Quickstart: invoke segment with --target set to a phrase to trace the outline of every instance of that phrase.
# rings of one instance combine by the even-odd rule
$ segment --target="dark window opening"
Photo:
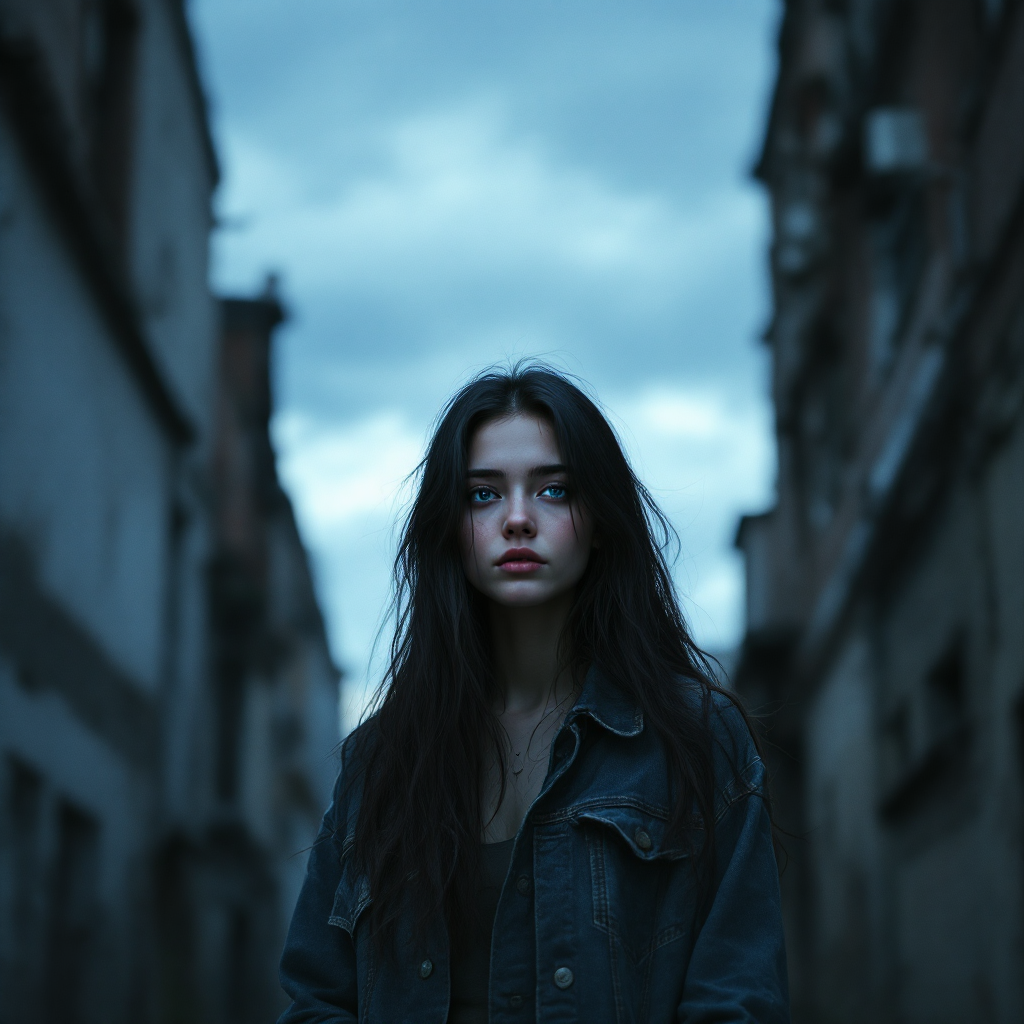
[[[161,1008],[159,1019],[163,1024],[189,1024],[202,1018],[201,1000],[198,987],[201,967],[197,962],[197,930],[195,916],[195,864],[186,841],[179,837],[171,840],[156,857],[156,917],[159,948],[158,1000]]]
[[[796,107],[797,121],[801,136],[806,140],[812,140],[817,129],[820,118],[829,105],[830,100],[828,84],[824,79],[819,76],[809,80],[803,84],[798,93]]]
[[[870,322],[870,350],[873,369],[883,372],[890,364],[905,330],[926,262],[928,245],[925,194],[921,183],[915,180],[886,184],[883,195],[876,196],[871,221],[870,235],[872,244],[872,280]]]
[[[240,665],[223,668],[218,688],[216,772],[217,794],[222,801],[231,802],[237,799],[239,788],[239,761],[241,754],[241,731],[244,697],[243,671]]]
[[[928,242],[925,184],[918,173],[897,173],[872,182],[868,188],[867,211],[871,252],[871,291],[869,315],[869,350],[872,368],[878,374],[884,373],[891,363],[907,325],[927,256]],[[916,5],[908,0],[896,0],[882,16],[885,20],[870,103],[871,107],[905,107],[909,101],[907,91],[910,57],[919,34]]]
[[[239,559],[230,555],[223,555],[215,560],[210,568],[210,597],[216,636],[215,664],[216,762],[215,766],[217,795],[220,800],[230,802],[237,799],[239,792],[240,759],[242,755],[242,732],[246,690],[262,613],[260,595],[251,582],[251,577]]]
[[[4,985],[4,1001],[10,1009],[13,1020],[28,1020],[34,1017],[37,963],[40,940],[42,885],[39,868],[43,794],[42,779],[36,772],[13,758],[9,763],[9,786],[6,812],[10,856],[11,894],[9,932],[11,943],[11,959]]]
[[[915,0],[894,0],[882,9],[880,15],[884,23],[881,27],[872,100],[883,104],[899,102],[905,99],[904,93],[910,60],[915,42],[921,35],[917,22],[917,10]]]
[[[890,760],[896,772],[901,772],[910,764],[912,757],[912,741],[910,727],[909,707],[904,701],[892,715],[886,724],[884,734],[890,755]]]
[[[970,751],[964,639],[958,634],[919,681],[914,693],[903,701],[886,723],[884,734],[887,754],[885,791],[882,804],[883,813],[892,818],[912,812],[940,794],[947,797],[969,780],[969,757]]]
[[[958,639],[930,670],[926,678],[926,696],[928,712],[930,740],[934,743],[940,743],[961,731],[966,725],[966,704],[963,644]]]
[[[46,1019],[53,1024],[79,1024],[90,1019],[88,987],[96,925],[99,842],[99,827],[94,818],[65,803],[58,814],[58,842],[50,895],[50,929],[47,960],[46,983],[48,1005]]]
[[[843,129],[842,117],[839,111],[839,103],[832,86],[826,78],[820,75],[809,79],[801,86],[796,101],[797,127],[807,152],[814,158],[827,160],[835,154],[842,139]]]
[[[818,328],[811,336],[811,351],[805,378],[797,396],[799,443],[797,451],[799,477],[806,523],[816,532],[828,527],[841,500],[847,459],[845,373],[839,339],[827,324]]]
[[[1018,848],[1021,852],[1021,860],[1022,880],[1024,880],[1024,695],[1020,695],[1017,700],[1015,710],[1015,732],[1018,778]],[[1024,922],[1024,903],[1019,908]]]
[[[247,967],[249,952],[249,923],[247,915],[241,910],[234,910],[230,916],[227,945],[225,952],[226,959],[225,982],[225,1021],[229,1024],[246,1024],[248,1019],[247,1008],[249,989]]]
[[[108,220],[115,243],[123,246],[127,237],[133,119],[134,77],[138,27],[138,16],[130,0],[85,0],[82,16],[81,58],[89,141],[89,167],[96,193]]]

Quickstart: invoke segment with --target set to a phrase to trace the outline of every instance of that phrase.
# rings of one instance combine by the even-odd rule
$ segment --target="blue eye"
[[[563,485],[554,484],[544,487],[540,493],[549,497],[560,500],[566,498],[567,494],[567,488]]]
[[[470,491],[469,497],[470,503],[485,503],[493,500],[498,497],[497,493],[490,488],[486,487],[477,487]]]

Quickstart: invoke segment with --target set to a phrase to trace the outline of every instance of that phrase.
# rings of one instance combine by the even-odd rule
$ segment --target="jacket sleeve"
[[[354,944],[348,931],[329,922],[336,890],[340,881],[342,861],[341,841],[336,834],[341,778],[335,788],[335,798],[324,817],[316,840],[310,852],[305,879],[291,922],[281,962],[280,974],[282,986],[292,1002],[279,1019],[278,1024],[339,1024],[357,1021],[357,968]]]
[[[769,814],[763,798],[764,768],[751,745],[745,724],[734,710],[730,730],[733,747],[747,765],[719,793],[724,809],[718,816],[715,835],[716,849],[713,897],[707,916],[696,939],[687,973],[677,1020],[691,1024],[789,1024],[789,994],[778,875]],[[737,743],[737,730],[741,727],[743,738]]]

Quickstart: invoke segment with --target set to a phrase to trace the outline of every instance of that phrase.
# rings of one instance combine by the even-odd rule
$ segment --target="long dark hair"
[[[371,885],[370,928],[378,938],[391,932],[409,900],[422,920],[442,908],[454,935],[467,920],[469,890],[475,879],[483,830],[481,782],[485,762],[496,755],[504,765],[505,743],[493,708],[496,695],[484,598],[470,585],[463,571],[458,538],[465,507],[468,449],[475,431],[485,422],[518,412],[541,415],[553,425],[572,496],[590,515],[602,543],[592,553],[562,635],[561,654],[577,680],[593,664],[643,708],[645,728],[653,729],[664,742],[675,800],[670,830],[681,829],[695,811],[703,827],[703,840],[695,851],[699,875],[706,877],[714,856],[714,783],[710,729],[711,693],[719,690],[706,657],[694,644],[678,606],[664,553],[673,529],[630,466],[609,423],[588,396],[567,377],[543,365],[529,363],[483,373],[460,390],[443,409],[420,469],[420,485],[401,537],[394,569],[396,626],[388,666],[370,716],[352,738],[362,791],[352,854]]]

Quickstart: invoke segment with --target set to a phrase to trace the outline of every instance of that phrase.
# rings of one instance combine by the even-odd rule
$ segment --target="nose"
[[[508,513],[503,524],[502,532],[504,537],[509,540],[519,537],[532,537],[536,535],[536,526],[527,503],[523,495],[513,495],[510,499]]]

